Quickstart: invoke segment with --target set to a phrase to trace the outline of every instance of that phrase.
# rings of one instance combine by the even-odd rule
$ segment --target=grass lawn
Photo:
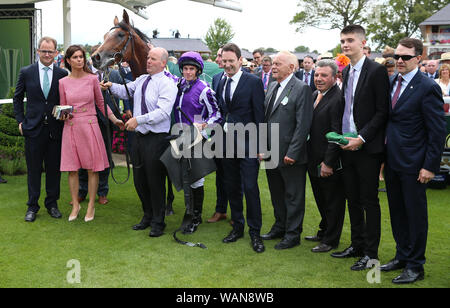
[[[354,272],[349,269],[356,259],[337,259],[330,257],[329,253],[315,254],[309,250],[316,245],[303,239],[303,236],[315,234],[320,218],[309,183],[306,192],[306,210],[301,246],[279,252],[273,248],[277,241],[265,241],[266,251],[260,255],[253,252],[248,234],[235,243],[223,244],[222,240],[231,230],[228,220],[213,224],[203,223],[195,234],[188,236],[180,235],[181,239],[204,243],[209,249],[192,248],[178,244],[172,239],[172,234],[180,225],[184,213],[183,192],[176,193],[174,205],[175,215],[166,218],[167,227],[165,235],[159,238],[149,238],[149,229],[142,231],[132,231],[131,226],[140,221],[143,213],[131,179],[126,185],[117,185],[110,180],[109,204],[102,206],[97,204],[95,221],[86,224],[83,219],[88,203],[83,201],[79,219],[71,223],[67,221],[71,209],[67,175],[63,173],[59,206],[64,218],[57,220],[50,217],[43,206],[44,189],[40,199],[41,210],[35,223],[25,223],[27,192],[26,176],[7,177],[8,183],[0,185],[0,287],[181,287],[259,288],[340,287],[397,287],[390,282],[401,272],[381,273],[381,283],[369,284],[366,278],[367,271]],[[429,231],[424,280],[405,287],[450,287],[450,188],[443,190],[428,190]],[[395,243],[392,237],[386,194],[380,193],[382,212],[382,234],[379,252],[380,262],[385,263],[395,255]],[[263,224],[262,233],[268,232],[274,220],[265,172],[260,172],[260,187],[263,210]],[[210,175],[205,184],[204,222],[214,212],[215,204],[214,175]],[[72,267],[66,267],[71,259],[79,260],[81,270],[81,284],[69,284],[66,278]],[[350,243],[350,225],[347,212],[339,249],[345,249]],[[119,180],[125,179],[127,169],[117,168],[114,173]]]

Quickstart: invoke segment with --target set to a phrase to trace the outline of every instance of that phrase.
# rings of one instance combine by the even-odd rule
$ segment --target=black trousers
[[[228,199],[225,188],[224,179],[224,170],[222,160],[223,159],[217,158],[214,159],[217,167],[216,172],[216,212],[224,214],[227,213]]]
[[[309,173],[309,176],[314,196],[321,218],[317,235],[323,239],[320,242],[330,246],[337,247],[339,243],[345,216],[345,207],[346,203],[344,190],[344,186],[342,180],[342,171],[336,171],[332,176],[325,178],[321,178]]]
[[[345,150],[342,155],[343,171],[343,177],[346,197],[348,201],[349,212],[351,227],[351,236],[352,246],[371,258],[378,259],[378,250],[381,234],[381,214],[378,196],[379,178],[379,174],[383,157],[382,154],[369,154],[362,150],[350,152]]]
[[[224,180],[226,193],[229,199],[231,212],[231,217],[233,221],[233,229],[239,232],[244,232],[245,220],[243,213],[243,197],[245,193],[246,205],[246,213],[247,223],[249,227],[249,233],[255,235],[259,235],[262,224],[262,218],[260,196],[258,184],[258,180],[259,164],[257,159],[245,158],[239,159],[231,159],[225,158],[222,160],[224,171]]]
[[[267,169],[266,171],[272,204],[274,209],[275,223],[270,230],[276,233],[285,233],[284,238],[288,240],[298,240],[302,231],[305,209],[305,196],[306,176],[307,164],[295,164],[291,166],[280,167],[273,169]]]
[[[169,144],[167,140],[168,133],[155,134],[151,132],[145,135],[136,132],[135,144],[132,149],[133,176],[135,188],[142,204],[144,216],[141,222],[150,223],[152,229],[161,230],[165,227],[164,219],[165,215],[165,200],[166,188],[165,181],[167,173],[166,168],[160,160],[162,154]]]
[[[406,267],[418,270],[422,270],[425,263],[425,254],[427,241],[428,225],[426,190],[426,185],[417,181],[418,174],[407,174],[393,170],[386,163],[385,170],[385,176],[387,192],[391,221],[392,232],[397,245],[395,259],[406,262]]]
[[[53,139],[49,131],[48,126],[44,126],[41,132],[38,136],[33,138],[29,137],[25,137],[25,152],[28,175],[27,179],[28,187],[28,210],[38,213],[40,207],[38,203],[41,191],[41,181],[42,171],[45,171],[45,186],[46,190],[45,207],[49,209],[54,207],[57,208],[57,202],[60,196],[60,184],[61,174],[60,170],[61,150],[61,140],[57,140]]]

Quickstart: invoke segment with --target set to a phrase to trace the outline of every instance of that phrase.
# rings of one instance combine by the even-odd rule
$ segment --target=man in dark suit
[[[279,52],[274,60],[272,71],[276,81],[270,84],[265,103],[265,122],[268,126],[268,146],[271,152],[278,150],[277,156],[278,160],[274,168],[266,166],[266,170],[272,203],[274,210],[275,222],[268,233],[262,236],[264,240],[283,238],[274,248],[278,250],[291,248],[300,244],[300,236],[302,229],[305,207],[305,193],[307,162],[307,139],[309,134],[313,113],[312,93],[310,87],[293,76],[296,58],[291,52]],[[273,140],[272,132],[274,125],[278,126],[279,135]]]
[[[256,74],[261,80],[263,83],[264,88],[265,92],[267,92],[268,86],[271,82],[275,81],[275,79],[272,74],[272,58],[268,56],[265,56],[262,61],[262,70]]]
[[[296,72],[295,75],[297,78],[305,82],[305,83],[311,87],[313,93],[316,89],[314,82],[314,76],[315,72],[313,68],[314,66],[314,59],[310,56],[305,56],[303,62],[303,69]]]
[[[405,38],[400,41],[395,54],[398,73],[392,83],[391,92],[392,99],[386,137],[386,154],[385,176],[393,236],[396,242],[396,254],[394,259],[381,267],[382,271],[404,269],[401,275],[393,279],[393,283],[411,283],[424,278],[424,268],[428,226],[426,190],[427,184],[440,169],[441,156],[444,149],[446,130],[446,125],[443,107],[443,100],[439,85],[422,74],[418,68],[424,46],[420,40],[409,38]]]
[[[42,166],[44,162],[46,177],[46,194],[45,205],[49,214],[55,218],[61,218],[62,216],[58,209],[57,201],[60,195],[60,169],[61,141],[63,122],[55,119],[52,114],[53,107],[60,103],[59,90],[59,80],[67,75],[66,71],[53,65],[53,60],[56,54],[57,43],[53,38],[44,37],[40,40],[38,52],[40,60],[36,63],[21,69],[13,98],[15,115],[21,133],[25,138],[25,151],[28,173],[28,209],[24,221],[31,222],[36,220],[36,215],[40,208],[38,202],[40,198]],[[24,110],[24,97],[26,92],[27,98],[26,114]]]
[[[332,256],[340,258],[349,257],[361,257],[350,269],[354,270],[363,270],[376,263],[378,258],[378,249],[381,233],[381,214],[378,196],[379,174],[383,157],[386,125],[389,105],[389,81],[386,68],[364,56],[363,49],[366,43],[364,28],[358,25],[351,25],[344,28],[341,32],[341,46],[345,55],[350,58],[351,62],[343,71],[343,95],[340,117],[342,125],[342,133],[355,133],[357,138],[347,138],[350,142],[342,148],[343,177],[348,204],[351,227],[351,246],[341,252],[333,253]]]
[[[439,62],[436,60],[429,60],[426,65],[426,72],[424,73],[425,75],[426,76],[432,79],[437,79],[439,78],[439,74],[438,70],[439,66]]]
[[[338,115],[342,97],[341,91],[336,83],[336,76],[339,68],[333,60],[322,60],[317,63],[314,80],[318,90],[313,94],[314,108],[313,120],[310,133],[310,138],[308,142],[308,171],[311,184],[316,203],[322,219],[319,226],[320,229],[316,236],[307,237],[304,239],[321,242],[320,244],[312,249],[312,252],[326,252],[337,247],[339,243],[344,220],[345,210],[345,201],[344,190],[342,182],[342,165],[340,159],[340,155],[341,149],[337,144],[329,143],[325,137],[327,133],[340,131],[340,123]]]
[[[259,163],[256,155],[259,151],[251,148],[250,144],[253,139],[248,137],[238,138],[240,125],[257,127],[264,119],[264,91],[262,83],[255,75],[241,71],[242,60],[241,51],[237,45],[230,43],[223,46],[222,59],[226,76],[220,83],[216,95],[225,119],[223,127],[224,133],[224,148],[226,155],[223,161],[225,189],[229,199],[233,224],[233,229],[228,236],[222,240],[226,243],[234,242],[243,236],[244,232],[245,220],[243,213],[243,194],[245,194],[247,209],[247,221],[253,249],[257,252],[263,252],[265,248],[260,236],[260,231],[262,223],[261,205],[258,184]],[[250,156],[250,152],[255,152],[254,157]],[[238,154],[243,148],[243,155]],[[227,138],[233,142],[226,143]]]

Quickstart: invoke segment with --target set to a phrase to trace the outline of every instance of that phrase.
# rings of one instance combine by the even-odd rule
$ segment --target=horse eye
[[[125,35],[123,33],[119,32],[118,36],[119,38],[123,38]]]

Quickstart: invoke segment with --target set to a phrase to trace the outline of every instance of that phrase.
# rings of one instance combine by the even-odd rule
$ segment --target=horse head
[[[134,77],[136,78],[141,75],[146,73],[146,63],[149,50],[147,44],[150,40],[146,35],[132,25],[126,11],[124,10],[123,15],[123,19],[120,23],[116,15],[114,22],[114,26],[104,35],[104,41],[94,54],[91,55],[94,67],[101,70],[104,70],[111,65],[125,61],[129,63]]]

